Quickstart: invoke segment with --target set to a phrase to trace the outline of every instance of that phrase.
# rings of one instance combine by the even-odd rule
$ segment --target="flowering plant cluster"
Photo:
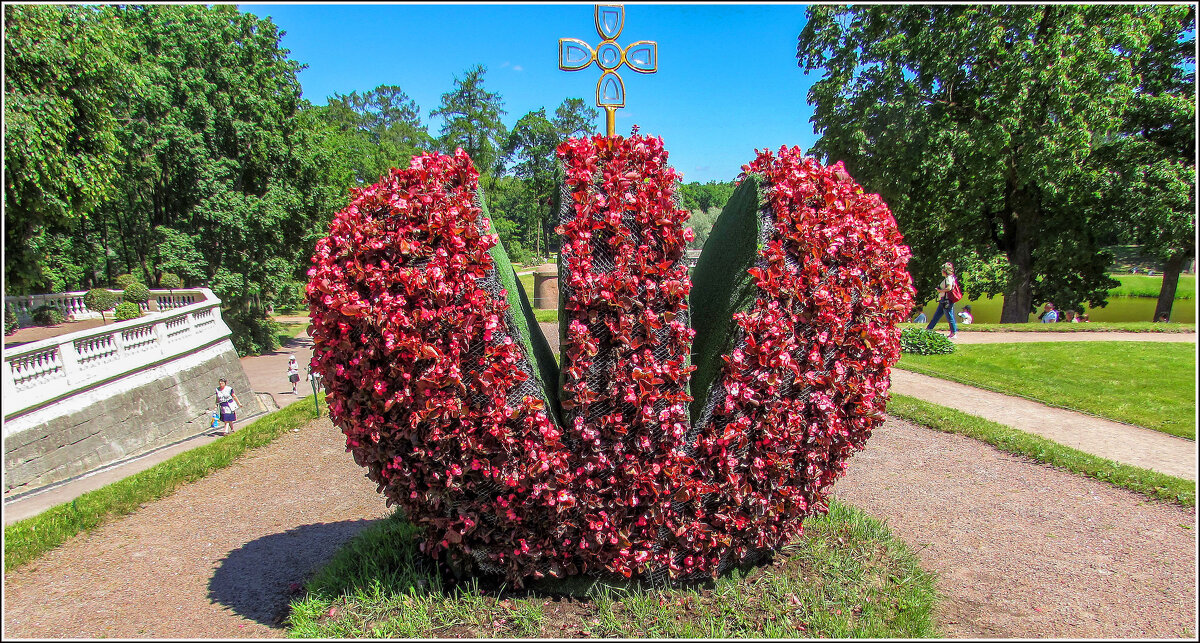
[[[686,475],[677,451],[689,426],[689,357],[693,334],[686,321],[690,280],[682,256],[693,231],[683,228],[689,213],[676,206],[673,196],[679,174],[668,165],[661,139],[634,134],[630,137],[570,139],[556,149],[565,172],[561,254],[564,300],[561,322],[566,330],[562,345],[562,407],[564,427],[574,446],[575,494],[591,510],[586,516],[590,533],[578,546],[592,550],[592,560],[605,569],[627,577],[670,565],[674,555],[663,546],[662,530],[672,527],[671,493]]]
[[[911,280],[905,268],[910,256],[889,210],[877,194],[864,194],[839,162],[827,168],[785,146],[777,157],[765,150],[743,171],[764,177],[765,204],[774,228],[750,273],[760,294],[750,310],[734,315],[742,338],[729,355],[711,395],[723,396],[713,400],[711,416],[701,427],[695,454],[698,467],[682,496],[689,499],[679,534],[686,570],[710,572],[729,561],[740,562],[751,554],[780,547],[801,535],[803,517],[826,509],[826,491],[883,418],[891,366],[899,359],[898,326],[912,305]]]
[[[478,175],[465,154],[417,156],[408,170],[393,170],[377,184],[353,193],[353,202],[335,216],[328,236],[318,242],[306,292],[313,320],[314,366],[325,376],[332,417],[346,435],[347,448],[385,495],[426,531],[421,549],[455,564],[504,575],[518,586],[531,577],[583,574],[647,577],[665,572],[676,579],[710,576],[799,536],[803,518],[824,509],[828,488],[882,418],[890,367],[899,357],[897,324],[912,304],[908,257],[892,216],[877,195],[864,195],[839,164],[826,168],[793,148],[761,153],[744,171],[762,178],[770,228],[750,274],[759,298],[735,317],[738,335],[694,428],[689,414],[692,340],[688,309],[691,280],[681,259],[692,232],[672,196],[679,176],[668,164],[661,138],[629,137],[570,139],[556,150],[565,174],[560,260],[563,338],[559,396],[529,394],[530,359],[504,291],[497,288],[495,256],[508,265],[476,199]]]
[[[408,170],[393,170],[378,183],[352,193],[352,203],[333,217],[328,236],[317,242],[306,292],[311,314],[315,368],[324,376],[332,419],[345,432],[347,448],[391,503],[399,504],[411,521],[427,529],[421,548],[436,558],[446,551],[460,566],[478,563],[516,578],[540,574],[555,546],[547,525],[572,522],[558,516],[569,499],[563,487],[573,463],[544,399],[529,394],[513,400],[511,394],[532,372],[505,318],[510,305],[481,286],[496,276],[490,251],[498,242],[475,203],[479,175],[461,149],[452,156],[429,154],[414,157]]]

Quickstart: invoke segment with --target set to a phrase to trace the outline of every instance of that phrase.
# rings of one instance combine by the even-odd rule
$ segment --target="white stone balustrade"
[[[31,324],[33,311],[44,305],[58,309],[65,319],[74,320],[102,318],[100,312],[90,310],[83,301],[87,291],[5,297],[5,308],[15,311],[19,323],[24,326]],[[189,306],[205,299],[204,291],[212,292],[203,288],[172,289],[150,289],[150,301],[139,305],[142,311],[147,312],[154,310],[167,311]],[[123,291],[109,290],[116,296],[118,305],[123,299]]]
[[[220,301],[207,287],[183,291],[151,291],[165,294],[159,300],[161,308],[165,297],[167,312],[158,313],[151,319],[141,318],[119,322],[5,349],[3,357],[3,416],[7,420],[22,412],[96,384],[196,350],[231,335],[231,331],[221,318]]]

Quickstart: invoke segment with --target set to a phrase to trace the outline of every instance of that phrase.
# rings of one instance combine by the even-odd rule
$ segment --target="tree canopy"
[[[892,5],[888,6],[814,6],[798,40],[797,59],[803,70],[824,72],[808,93],[815,110],[812,120],[822,137],[812,150],[830,162],[838,160],[870,191],[879,192],[892,208],[915,255],[911,268],[921,301],[930,298],[940,264],[946,260],[995,268],[998,253],[1007,260],[1000,273],[976,282],[976,294],[1005,295],[1001,322],[1024,322],[1038,301],[1052,300],[1064,307],[1103,304],[1112,281],[1105,273],[1111,258],[1101,251],[1097,232],[1104,210],[1088,206],[1097,202],[1098,176],[1108,171],[1098,148],[1121,128],[1127,107],[1138,89],[1138,57],[1164,25],[1160,7],[1028,5]]]
[[[503,108],[503,100],[499,93],[486,91],[483,86],[486,69],[483,65],[476,65],[466,71],[462,78],[455,76],[454,89],[442,95],[440,107],[431,112],[431,116],[443,116],[445,123],[440,132],[440,143],[443,151],[450,152],[459,147],[465,150],[480,172],[490,172],[498,158],[507,133],[506,128],[500,118],[507,113]]]

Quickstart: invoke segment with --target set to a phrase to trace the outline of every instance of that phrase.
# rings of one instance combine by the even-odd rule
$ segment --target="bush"
[[[136,281],[129,284],[125,289],[123,293],[123,301],[126,303],[143,304],[147,302],[150,296],[150,292],[147,286]]]
[[[231,330],[231,341],[239,357],[258,355],[275,350],[280,346],[278,336],[282,325],[265,318],[255,317],[250,313],[238,313],[231,310],[222,310],[222,317]]]
[[[6,336],[15,333],[19,328],[18,318],[15,312],[9,307],[5,307],[4,322],[4,333]]]
[[[108,289],[102,288],[94,288],[86,293],[84,297],[84,302],[88,309],[93,311],[102,313],[102,317],[105,312],[113,309],[117,304],[118,299],[117,295]]]
[[[124,302],[116,306],[114,313],[114,320],[121,321],[138,318],[142,316],[142,312],[140,308],[136,303],[128,302]]]
[[[159,287],[165,289],[178,289],[183,287],[182,279],[174,273],[164,272],[159,279]]]
[[[954,342],[937,332],[925,329],[908,327],[901,332],[900,341],[901,350],[906,353],[929,355],[953,353],[956,349]]]
[[[521,243],[515,239],[510,242],[505,244],[505,248],[512,263],[517,264],[527,265],[534,261],[535,258],[531,252],[523,247]]]
[[[64,319],[63,315],[58,309],[48,305],[43,305],[32,311],[32,319],[35,324],[42,326],[54,326],[63,323]]]
[[[119,290],[123,290],[129,286],[129,285],[138,279],[131,274],[125,273],[118,275],[115,279],[115,289]]]

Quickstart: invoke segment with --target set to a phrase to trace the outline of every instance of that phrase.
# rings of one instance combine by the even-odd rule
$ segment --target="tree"
[[[561,141],[573,137],[588,136],[597,133],[596,119],[599,115],[599,110],[586,105],[581,98],[565,98],[556,110],[553,123]]]
[[[809,99],[816,107],[812,120],[822,136],[813,149],[830,161],[843,160],[851,175],[888,202],[917,258],[912,264],[920,295],[929,296],[928,284],[947,252],[960,252],[986,263],[998,252],[1008,258],[1008,274],[1000,281],[1005,298],[1001,323],[1024,322],[1038,300],[1052,299],[1065,306],[1102,305],[1113,280],[1105,275],[1111,258],[1100,251],[1096,231],[1103,212],[1081,206],[1091,202],[1097,174],[1106,171],[1097,150],[1104,137],[1116,132],[1138,83],[1133,64],[1153,33],[1157,22],[1145,12],[1116,6],[994,5],[925,6],[812,6],[797,48],[798,64],[807,71],[822,69],[825,75],[810,88]]]
[[[328,101],[329,105],[318,112],[344,132],[352,131],[362,134],[369,144],[373,159],[373,171],[367,180],[372,183],[391,168],[406,168],[414,155],[432,149],[434,141],[420,120],[420,107],[400,87],[392,85],[381,85],[361,96],[356,91],[346,95],[334,94]]]
[[[5,83],[5,284],[10,293],[26,293],[52,288],[64,278],[57,274],[59,263],[48,260],[47,246],[58,248],[72,245],[71,237],[97,205],[115,190],[118,118],[111,106],[125,89],[125,71],[120,56],[126,45],[125,36],[115,23],[103,20],[96,8],[67,5],[6,5],[4,9],[5,31],[4,53]]]
[[[175,272],[193,283],[207,284],[224,302],[235,333],[234,343],[242,353],[261,349],[271,338],[264,315],[265,304],[295,275],[297,259],[318,215],[311,208],[312,175],[302,153],[310,135],[299,127],[300,88],[295,76],[298,66],[279,45],[280,33],[272,23],[227,5],[111,6],[102,9],[122,26],[133,44],[127,63],[135,70],[123,99],[113,106],[126,116],[118,134],[122,149],[120,191],[101,208],[125,262],[149,284],[163,271]]]
[[[1195,81],[1195,6],[1139,7],[1161,23],[1142,53],[1135,68],[1140,80],[1119,133],[1102,145],[1100,153],[1111,170],[1103,178],[1102,187],[1114,226],[1125,241],[1141,245],[1143,253],[1155,256],[1163,262],[1163,282],[1152,321],[1164,313],[1170,316],[1180,273],[1188,259],[1195,256]]]
[[[537,256],[542,256],[542,250],[549,247],[549,234],[555,226],[552,204],[559,178],[555,149],[561,141],[559,131],[553,123],[547,119],[544,107],[526,114],[515,124],[503,147],[504,157],[507,161],[517,161],[512,170],[516,176],[524,180],[534,202],[530,212],[532,216],[524,228],[530,233],[534,251]]]
[[[433,116],[442,116],[445,122],[440,132],[440,144],[443,151],[449,153],[460,146],[469,155],[475,166],[481,173],[490,172],[498,158],[506,136],[506,129],[499,117],[506,114],[500,94],[486,91],[483,87],[483,78],[487,68],[478,64],[465,72],[464,78],[455,77],[453,90],[442,95],[440,107],[429,114]]]

